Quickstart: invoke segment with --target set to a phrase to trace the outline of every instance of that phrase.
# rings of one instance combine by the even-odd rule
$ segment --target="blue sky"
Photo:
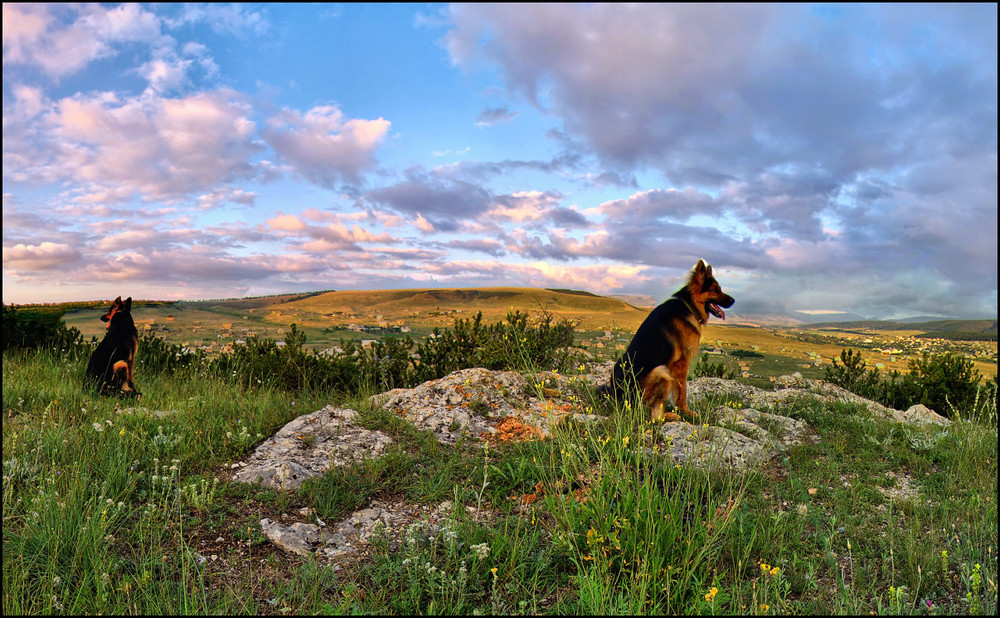
[[[103,298],[199,299],[326,289],[498,286],[560,287],[663,300],[699,258],[711,263],[724,287],[736,298],[735,314],[801,315],[794,312],[844,312],[872,318],[997,316],[997,12],[995,4],[961,5],[500,5],[39,5],[17,4],[3,7],[3,301],[21,303]]]

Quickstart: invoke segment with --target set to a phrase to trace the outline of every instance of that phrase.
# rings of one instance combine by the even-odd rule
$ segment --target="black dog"
[[[86,372],[87,380],[97,386],[102,394],[119,394],[137,397],[141,395],[134,383],[134,362],[138,344],[138,332],[131,315],[131,296],[123,303],[119,295],[101,320],[107,322],[107,333],[90,358]]]

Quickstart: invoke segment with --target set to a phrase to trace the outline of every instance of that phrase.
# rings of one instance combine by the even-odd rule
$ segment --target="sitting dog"
[[[722,309],[733,305],[734,299],[722,291],[709,266],[700,259],[691,273],[685,286],[651,312],[639,327],[623,355],[614,366],[611,384],[600,387],[599,392],[620,399],[627,389],[638,387],[641,391],[643,403],[651,407],[653,420],[677,421],[682,418],[676,414],[667,411],[668,404],[675,407],[688,417],[698,418],[687,406],[687,377],[690,366],[698,353],[702,330],[710,313],[724,320],[725,314]]]
[[[86,372],[87,380],[97,386],[103,395],[118,394],[137,397],[141,395],[134,383],[134,361],[138,346],[138,332],[130,312],[132,300],[130,296],[123,303],[119,295],[101,320],[107,322],[107,333],[90,358]]]

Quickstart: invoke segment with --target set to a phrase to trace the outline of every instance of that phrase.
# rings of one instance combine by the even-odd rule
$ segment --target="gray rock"
[[[721,406],[712,411],[711,416],[716,418],[719,425],[697,425],[685,422],[666,423],[659,430],[660,438],[659,451],[670,456],[675,463],[690,463],[699,468],[714,468],[719,467],[743,471],[758,465],[794,444],[800,443],[806,435],[807,427],[805,422],[774,414],[762,412],[755,409],[737,409]]]
[[[950,425],[951,421],[922,404],[917,404],[904,411],[891,410],[892,415],[900,422],[918,425]]]
[[[792,376],[783,376],[776,379],[774,391],[768,391],[729,380],[705,377],[688,381],[688,400],[703,398],[732,398],[748,402],[753,408],[769,407],[779,412],[782,407],[804,398],[827,403],[841,402],[859,404],[866,407],[874,416],[908,423],[921,424],[933,423],[948,425],[951,421],[922,406],[918,410],[902,412],[892,409],[857,395],[840,387],[823,381],[805,379],[796,374]]]
[[[327,563],[335,563],[340,559],[356,555],[369,543],[372,537],[383,532],[389,536],[391,544],[398,546],[404,533],[416,523],[421,530],[434,532],[438,530],[438,522],[448,521],[451,510],[450,501],[434,507],[422,506],[404,503],[394,505],[375,503],[370,507],[356,512],[332,526],[298,522],[286,525],[268,518],[263,519],[260,523],[263,535],[283,550],[305,557],[313,556]],[[470,516],[475,518],[480,514],[469,506]]]
[[[542,389],[537,388],[519,373],[508,371],[493,371],[481,368],[458,370],[443,378],[426,382],[412,389],[396,389],[372,397],[376,404],[406,419],[419,428],[430,431],[443,443],[454,444],[463,436],[479,439],[505,435],[515,425],[520,435],[527,436],[533,434],[542,437],[551,435],[551,427],[565,417],[586,421],[593,417],[575,412],[580,407],[563,399],[541,398]]]
[[[334,467],[348,464],[366,458],[378,457],[392,441],[388,436],[378,431],[367,430],[355,424],[357,412],[328,406],[321,410],[296,418],[260,445],[233,475],[234,480],[251,483],[258,482],[266,486],[286,490],[299,488],[306,479],[319,476]]]
[[[716,426],[700,426],[684,422],[664,423],[660,430],[662,441],[659,451],[670,456],[675,463],[689,463],[700,468],[714,469],[720,467],[742,471],[755,466],[772,457],[777,451],[774,440],[752,438],[736,431]]]

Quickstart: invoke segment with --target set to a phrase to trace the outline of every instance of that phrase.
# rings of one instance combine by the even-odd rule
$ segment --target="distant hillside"
[[[959,320],[936,319],[925,322],[877,321],[832,322],[809,324],[803,328],[818,329],[864,330],[873,331],[894,330],[917,331],[923,337],[934,337],[963,340],[997,340],[997,320]]]
[[[533,315],[546,311],[559,318],[578,320],[582,329],[610,328],[615,325],[633,328],[647,315],[648,310],[634,307],[620,300],[574,290],[501,287],[490,288],[458,289],[454,288],[366,291],[339,291],[322,293],[276,304],[270,308],[278,311],[292,311],[318,313],[335,320],[362,320],[364,316],[379,315],[386,321],[404,321],[450,325],[456,317],[470,317],[481,310],[486,321],[500,320],[511,310],[519,310]]]
[[[326,293],[329,291],[318,291],[313,292],[282,294],[242,298],[216,299],[200,301],[177,301],[177,304],[182,307],[188,304],[198,306],[215,305],[233,308],[248,309],[266,307],[277,304],[295,301],[311,297],[320,294]]]

